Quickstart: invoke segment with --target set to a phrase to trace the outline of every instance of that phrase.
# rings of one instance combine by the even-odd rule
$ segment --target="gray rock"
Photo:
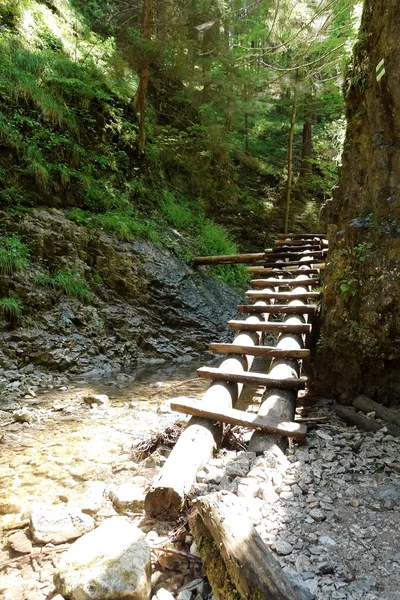
[[[177,600],[191,600],[192,596],[192,591],[190,590],[182,590],[178,595]]]
[[[164,588],[160,588],[157,592],[153,597],[152,600],[174,600],[174,596],[167,590]]]
[[[145,496],[142,488],[137,484],[130,482],[125,482],[118,487],[115,492],[110,492],[110,499],[112,500],[114,507],[119,513],[134,512],[141,512],[143,509]]]
[[[310,510],[309,515],[314,521],[316,521],[320,522],[326,520],[326,516],[320,509],[316,508]]]
[[[83,512],[90,515],[96,514],[100,510],[102,506],[103,500],[103,494],[105,490],[106,486],[105,482],[96,481],[90,482],[88,488],[84,494],[80,502],[80,507]]]
[[[34,508],[30,516],[30,528],[34,541],[44,543],[61,543],[75,539],[91,531],[94,527],[94,521],[89,515],[85,514],[79,509],[74,507],[50,506]]]
[[[77,540],[63,556],[54,576],[54,585],[61,594],[73,600],[146,600],[150,599],[151,583],[151,562],[150,549],[144,538],[144,534],[132,523],[123,517],[114,517],[102,523],[98,528]]]
[[[275,543],[275,549],[277,553],[283,555],[283,556],[291,554],[293,552],[293,548],[291,544],[287,542],[280,540]]]

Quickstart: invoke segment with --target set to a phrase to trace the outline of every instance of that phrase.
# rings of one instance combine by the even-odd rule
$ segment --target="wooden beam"
[[[314,314],[318,307],[315,305],[280,305],[274,304],[276,305],[270,305],[265,307],[257,305],[238,305],[238,313],[258,314],[262,313],[275,314]]]
[[[305,260],[288,261],[276,262],[268,260],[264,262],[264,268],[270,267],[275,268],[289,267],[298,266],[308,266],[311,268],[316,268],[320,269],[325,268],[325,264],[323,267],[319,266],[319,265],[324,263],[313,264],[313,259],[311,256],[309,262],[308,260],[304,261]],[[307,254],[303,256],[307,259]]]
[[[196,499],[195,511],[189,520],[190,528],[198,547],[204,546],[204,551],[200,550],[205,571],[213,589],[221,586],[221,571],[232,583],[233,591],[225,592],[220,596],[221,600],[236,597],[244,599],[300,600],[300,596],[294,590],[279,564],[255,529],[240,503],[240,499],[225,490]],[[216,549],[216,557],[208,550],[211,546]]]
[[[304,248],[320,247],[321,245],[321,241],[305,240],[290,240],[279,239],[275,240],[275,246],[294,246]]]
[[[247,298],[256,299],[284,299],[288,300],[301,299],[320,299],[322,296],[321,292],[270,292],[259,290],[250,290],[245,293]],[[304,287],[299,285],[298,287]]]
[[[319,269],[312,269],[307,267],[303,268],[298,268],[294,269],[288,268],[289,269],[270,268],[272,267],[266,268],[261,266],[259,267],[248,267],[247,270],[250,273],[264,277],[270,275],[274,277],[278,275],[295,276],[299,274],[304,274],[308,275],[315,274],[319,274]],[[277,266],[280,267],[284,265],[284,263],[281,263]]]
[[[261,261],[265,258],[265,252],[261,253],[242,254],[232,255],[210,256],[195,257],[194,264],[198,266],[203,265],[233,264],[248,263],[252,263],[256,262]]]
[[[308,234],[296,233],[290,233],[286,234],[282,233],[278,233],[276,237],[280,239],[292,238],[297,239],[302,239],[323,238],[327,239],[327,234],[315,233]]]
[[[291,251],[294,249],[287,248],[289,249],[280,248],[272,254],[267,255],[266,258],[268,260],[272,260],[280,258],[292,258],[293,260],[297,260],[301,258],[308,257],[323,257],[327,255],[327,250],[307,251]]]
[[[259,279],[251,280],[250,283],[253,287],[265,287],[269,286],[276,287],[298,287],[302,284],[313,287],[321,285],[320,278],[291,279],[275,279],[271,278],[269,279]]]
[[[302,379],[291,378],[283,379],[273,379],[268,375],[260,373],[245,372],[240,374],[221,371],[219,368],[203,367],[197,370],[197,375],[201,378],[226,381],[251,385],[260,385],[272,389],[283,389],[294,390],[305,389],[306,380]]]
[[[255,356],[282,358],[289,358],[302,359],[307,358],[310,354],[310,350],[306,349],[287,350],[282,348],[278,348],[269,346],[249,346],[226,343],[211,343],[208,349],[212,352],[224,354],[241,354]]]
[[[304,441],[307,431],[307,427],[303,424],[292,422],[287,423],[274,421],[266,417],[262,417],[242,411],[234,409],[216,410],[212,410],[206,407],[203,402],[186,398],[175,398],[171,403],[171,409],[178,412],[229,424],[243,426],[250,429],[259,429],[267,432],[281,435],[291,437],[298,440]]]
[[[277,333],[309,334],[311,330],[311,324],[297,324],[293,325],[288,323],[274,322],[246,323],[248,322],[237,320],[232,320],[228,322],[228,330],[251,331]]]

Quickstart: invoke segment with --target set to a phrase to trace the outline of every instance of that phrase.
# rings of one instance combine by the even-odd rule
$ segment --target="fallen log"
[[[245,293],[247,298],[256,299],[274,299],[278,300],[293,299],[320,299],[323,295],[319,292],[311,292],[306,290],[303,292],[297,292],[296,289],[291,292],[267,292],[264,290],[250,290]]]
[[[245,512],[241,509],[239,500],[230,492],[222,491],[202,497],[196,501],[194,514],[190,519],[191,530],[200,550],[207,576],[214,592],[222,600],[227,600],[236,596],[231,592],[236,591],[242,599],[298,600],[298,597],[280,566],[251,523]],[[227,578],[233,587],[229,590],[224,586]],[[218,558],[223,561],[219,565]]]
[[[300,279],[276,279],[274,280],[269,280],[271,285],[278,287],[297,287],[302,280]],[[257,287],[262,288],[266,286],[266,280],[262,279],[256,279],[249,282],[252,287]],[[307,287],[311,286],[315,287],[321,285],[320,279],[316,278],[312,279],[310,277],[307,281]],[[301,271],[299,276],[302,276]],[[303,277],[307,277],[305,274]]]
[[[366,396],[360,395],[354,400],[353,405],[355,409],[362,412],[367,413],[375,412],[376,416],[381,419],[387,422],[395,425],[400,428],[400,417],[394,411],[379,404]]]
[[[253,263],[265,260],[265,252],[260,253],[256,253],[244,254],[232,255],[210,256],[206,256],[196,257],[194,260],[194,264],[197,266],[213,265],[224,264],[242,264]]]
[[[376,432],[386,427],[387,431],[391,435],[400,437],[400,429],[394,425],[388,425],[384,423],[379,423],[357,412],[354,408],[340,405],[336,405],[335,410],[336,414],[347,423],[354,425],[366,431],[371,431]]]
[[[314,314],[318,307],[315,305],[276,305],[269,305],[263,309],[257,305],[238,305],[238,313],[247,313],[252,314],[265,312],[271,314]]]
[[[239,425],[251,429],[259,429],[271,433],[291,437],[300,441],[304,441],[307,432],[307,428],[304,424],[292,422],[282,422],[252,414],[239,410],[232,409],[218,410],[213,410],[204,406],[204,403],[188,398],[176,398],[171,403],[171,409],[178,412],[208,419],[233,425]]]
[[[281,377],[272,378],[271,374],[256,373],[250,372],[236,374],[228,371],[210,367],[203,367],[197,370],[198,376],[204,378],[227,381],[232,382],[243,383],[251,385],[261,385],[269,388],[278,389],[305,389],[306,381],[307,380],[289,377],[287,378]]]
[[[310,349],[299,349],[293,350],[281,348],[277,348],[274,346],[245,346],[236,344],[222,343],[211,343],[208,348],[212,352],[226,354],[234,354],[258,356],[278,358],[297,358],[301,359],[308,358],[310,354]]]

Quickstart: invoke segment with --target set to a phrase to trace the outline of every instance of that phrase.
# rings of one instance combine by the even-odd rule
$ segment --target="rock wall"
[[[331,391],[349,393],[361,391],[387,404],[399,403],[400,399],[400,182],[400,51],[400,0],[366,0],[358,40],[355,46],[353,60],[345,79],[346,113],[348,124],[339,183],[326,207],[325,214],[330,236],[330,248],[324,293],[325,301],[322,335],[320,341],[320,376],[327,381]],[[383,77],[377,82],[376,69],[383,58],[385,70]]]
[[[123,242],[100,231],[80,226],[68,220],[62,211],[41,209],[17,215],[4,212],[0,214],[0,230],[2,234],[17,235],[30,248],[30,260],[27,268],[10,276],[4,274],[0,276],[0,296],[16,295],[23,303],[23,316],[17,327],[10,328],[5,320],[1,323],[0,376],[10,380],[14,371],[31,372],[36,368],[46,369],[57,373],[100,375],[175,358],[185,359],[206,351],[209,342],[227,335],[226,321],[233,316],[241,296],[225,284],[212,278],[202,269],[193,270],[178,260],[172,253],[141,240]],[[40,284],[40,272],[54,273],[64,268],[80,274],[93,293],[93,300],[86,304],[69,297],[59,290]],[[169,236],[180,235],[170,231]]]

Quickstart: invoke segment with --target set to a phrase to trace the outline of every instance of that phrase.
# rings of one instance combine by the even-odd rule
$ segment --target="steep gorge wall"
[[[322,334],[320,342],[320,377],[328,382],[330,389],[337,393],[364,392],[387,404],[400,403],[400,140],[400,0],[366,0],[358,40],[354,50],[353,61],[345,80],[347,130],[339,182],[326,209],[325,218],[328,224],[331,251],[329,256],[324,293],[325,303]],[[385,65],[385,73],[379,82],[376,77],[376,68],[383,58]]]

